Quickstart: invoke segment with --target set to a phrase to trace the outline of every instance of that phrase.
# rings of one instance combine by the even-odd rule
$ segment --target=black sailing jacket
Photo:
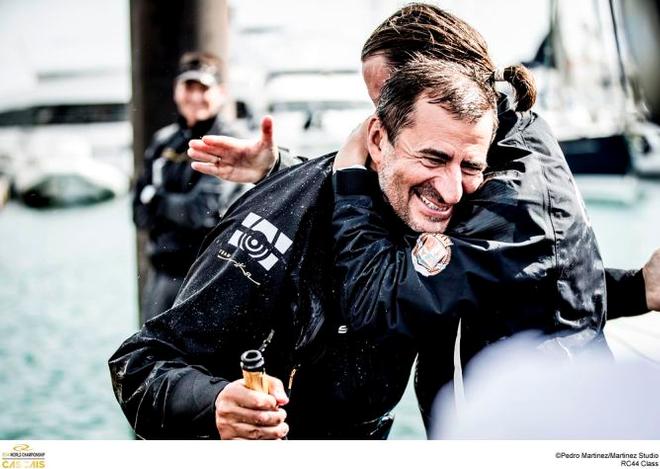
[[[226,216],[207,240],[204,252],[193,266],[173,308],[150,321],[118,349],[109,362],[115,394],[129,421],[139,435],[146,438],[217,438],[213,415],[214,399],[227,382],[240,377],[239,356],[244,350],[260,346],[272,328],[276,332],[265,352],[268,373],[292,384],[291,401],[287,408],[291,438],[358,438],[381,437],[387,434],[386,415],[403,393],[415,351],[407,336],[399,334],[378,339],[345,325],[338,312],[339,297],[333,279],[332,227],[333,201],[331,182],[332,157],[328,156],[284,170],[268,178],[229,209]],[[432,332],[436,339],[432,348],[419,356],[432,359],[419,372],[417,390],[423,410],[428,410],[439,386],[451,379],[456,324]],[[527,325],[537,328],[539,322],[554,331],[554,317],[535,305],[528,315],[516,318],[532,295],[510,296],[512,304],[517,296],[521,303],[508,313],[496,302],[485,305],[493,308],[493,318],[508,319],[491,331],[475,320],[469,327],[476,330],[462,342],[468,348],[479,348],[508,330],[513,331]],[[544,143],[542,133],[531,150],[521,148],[519,143],[511,146],[511,156],[507,156],[507,142],[493,150],[491,167],[496,168],[498,159],[513,162],[512,172],[525,167],[526,155],[536,152],[556,158],[556,141]],[[462,244],[491,224],[467,217],[482,216],[493,218],[486,201],[475,198],[476,206],[454,216]],[[456,277],[466,281],[465,286],[442,289],[447,302],[493,280],[490,274],[484,279],[478,278],[493,267],[476,259],[467,272]],[[499,140],[516,141],[515,130],[520,116],[511,113],[508,120],[501,117]],[[540,251],[524,250],[510,257],[512,269],[498,272],[505,275],[534,260]],[[598,331],[602,322],[600,306],[593,316],[586,314],[585,329]],[[406,228],[394,219],[390,228],[395,236],[405,236]],[[548,131],[541,123],[517,129],[532,133]],[[479,238],[475,242],[485,251],[498,245]],[[596,254],[596,282],[599,286],[600,264]],[[629,282],[628,290],[640,291],[639,286]],[[603,298],[600,290],[594,297],[599,303]],[[472,318],[484,317],[474,309]],[[617,298],[626,298],[626,292],[618,292]],[[553,287],[554,296],[563,292]],[[549,144],[552,152],[542,149]]]
[[[227,382],[240,378],[239,358],[243,351],[259,347],[273,329],[274,335],[264,354],[267,372],[291,386],[287,412],[291,438],[384,438],[392,422],[387,415],[399,400],[407,384],[415,353],[409,338],[393,337],[375,340],[341,327],[333,282],[331,221],[333,197],[331,179],[332,155],[281,171],[260,184],[232,206],[207,240],[205,250],[193,265],[172,308],[145,324],[141,330],[122,345],[109,361],[116,396],[126,416],[138,435],[145,438],[218,438],[214,420],[214,399]]]
[[[145,153],[144,172],[137,181],[133,201],[133,217],[137,228],[148,230],[149,236],[147,251],[151,263],[155,268],[171,275],[184,277],[193,262],[205,237],[219,221],[224,209],[251,186],[225,181],[194,171],[186,154],[189,140],[208,134],[239,136],[219,115],[210,119],[199,122],[192,128],[187,127],[182,117],[175,123],[157,131]],[[156,188],[155,195],[146,203],[141,200],[140,194],[147,184]]]
[[[428,417],[433,400],[440,387],[452,378],[455,341],[459,318],[461,322],[461,357],[463,364],[490,343],[529,329],[541,331],[547,340],[541,347],[568,354],[578,353],[594,343],[607,348],[602,332],[606,317],[605,274],[594,234],[563,154],[545,122],[532,112],[518,114],[511,111],[500,114],[500,130],[488,156],[488,167],[482,187],[461,201],[445,234],[414,234],[403,225],[384,202],[373,173],[365,170],[343,170],[335,175],[336,198],[333,225],[336,243],[338,278],[342,280],[342,305],[349,327],[373,331],[378,335],[401,334],[415,338],[421,350],[417,368],[416,389],[423,413]]]

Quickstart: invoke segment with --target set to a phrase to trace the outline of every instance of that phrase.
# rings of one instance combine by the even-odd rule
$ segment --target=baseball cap
[[[175,81],[196,81],[208,87],[221,83],[221,63],[220,59],[211,54],[205,53],[194,53],[188,53],[183,55],[179,63],[179,70]]]

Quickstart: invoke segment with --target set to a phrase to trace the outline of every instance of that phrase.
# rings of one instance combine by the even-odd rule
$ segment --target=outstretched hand
[[[352,166],[359,165],[366,166],[367,161],[369,156],[368,152],[367,141],[370,122],[372,118],[371,116],[355,128],[347,139],[338,152],[333,165],[334,170],[338,170]]]
[[[233,137],[208,135],[198,139],[194,139],[189,142],[188,156],[195,160],[191,165],[193,169],[202,173],[226,180],[243,183],[256,183],[265,177],[275,164],[278,156],[278,151],[273,138],[273,117],[267,116],[262,119],[261,126],[261,137],[257,140],[238,139]]]

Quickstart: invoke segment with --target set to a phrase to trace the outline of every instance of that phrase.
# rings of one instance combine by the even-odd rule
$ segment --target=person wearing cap
[[[219,114],[227,96],[222,81],[220,58],[206,52],[188,52],[180,58],[178,74],[175,79],[173,97],[178,113],[176,122],[157,131],[145,153],[144,172],[137,181],[133,203],[133,218],[137,228],[148,232],[149,238],[147,249],[150,267],[141,307],[141,323],[170,308],[188,270],[194,261],[203,239],[217,223],[227,206],[246,190],[249,186],[216,179],[192,170],[186,152],[189,140],[209,133],[231,136],[237,136]]]

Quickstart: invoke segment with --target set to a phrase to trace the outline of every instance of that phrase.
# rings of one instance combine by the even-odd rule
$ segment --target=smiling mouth
[[[422,203],[428,210],[432,216],[442,218],[449,218],[452,212],[453,206],[449,204],[439,203],[426,196],[422,195],[417,189],[414,193]]]

